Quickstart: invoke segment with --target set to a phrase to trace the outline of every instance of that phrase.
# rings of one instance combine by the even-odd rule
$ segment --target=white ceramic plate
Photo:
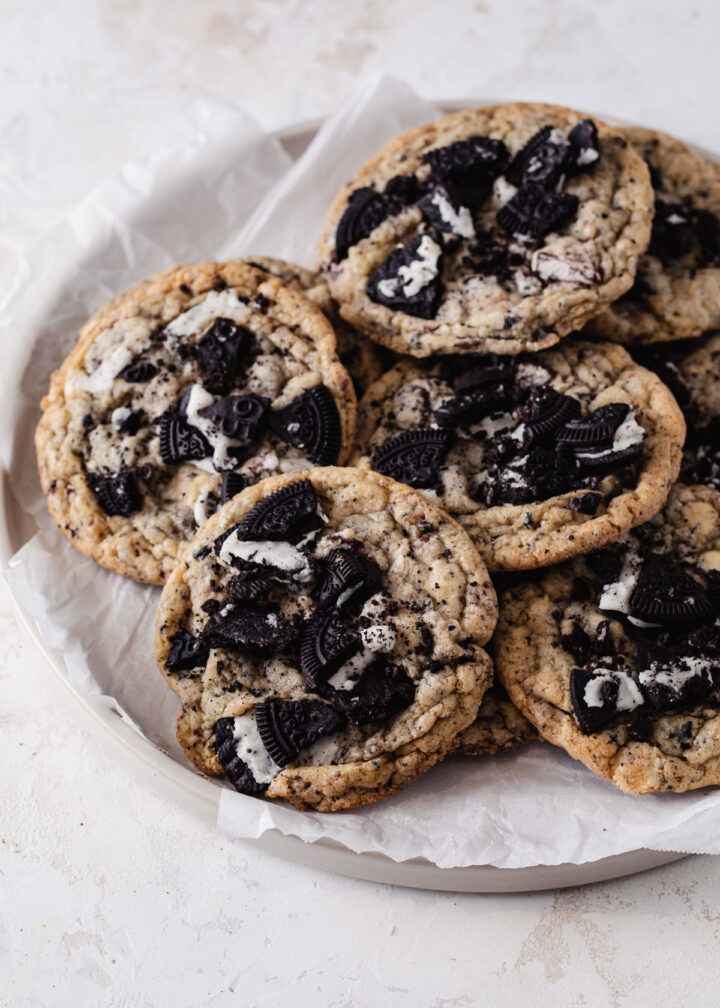
[[[570,886],[617,878],[662,865],[686,856],[678,853],[637,850],[587,863],[507,869],[484,865],[443,870],[422,858],[398,863],[376,853],[355,853],[342,845],[322,840],[310,844],[272,829],[255,841],[243,841],[292,860],[347,876],[417,888],[466,892],[518,892]],[[61,655],[46,646],[33,623],[15,598],[15,608],[27,632],[45,658],[50,681],[70,700],[76,713],[107,751],[159,794],[215,827],[221,787],[172,758],[140,735],[96,697],[75,690],[64,673]],[[33,531],[13,495],[6,470],[0,471],[0,562],[5,569],[12,555],[23,545]],[[320,123],[311,122],[276,133],[292,157],[298,157],[312,139]],[[62,287],[73,283],[74,263],[64,263],[64,279],[47,295],[48,305],[62,295]],[[470,105],[470,101],[448,101],[440,103],[448,111]],[[2,434],[12,437],[11,430]]]

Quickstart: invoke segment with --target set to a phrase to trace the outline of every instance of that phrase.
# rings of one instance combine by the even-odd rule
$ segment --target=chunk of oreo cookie
[[[332,465],[336,463],[342,444],[342,423],[335,401],[329,389],[323,384],[319,384],[301,394],[287,406],[270,414],[269,423],[272,429],[287,442],[301,449],[311,461],[318,465]]]
[[[203,385],[214,394],[222,394],[229,390],[237,376],[242,370],[252,337],[250,331],[229,319],[220,317],[216,318],[197,343],[197,356],[204,373]]]
[[[443,289],[441,280],[442,258],[443,248],[428,234],[421,234],[413,237],[390,253],[383,263],[372,272],[367,282],[366,293],[372,301],[416,317],[430,319],[435,317],[442,297]]]
[[[404,431],[374,448],[372,455],[373,468],[380,473],[416,488],[431,488],[437,483],[438,471],[444,460],[450,443],[450,434],[449,430],[419,429]]]
[[[159,441],[161,458],[165,464],[172,464],[187,461],[204,459],[212,455],[212,449],[204,436],[198,429],[193,427],[179,415],[169,415],[165,414],[160,421]]]
[[[587,661],[591,652],[591,638],[583,628],[579,622],[574,620],[569,634],[561,634],[560,639],[560,643],[564,650],[568,651],[579,665],[584,665]]]
[[[465,204],[472,208],[478,207],[488,195],[494,178],[498,176],[507,163],[508,157],[507,149],[502,141],[483,136],[473,136],[427,152],[423,156],[423,160],[430,165],[433,179],[444,183],[451,182]]]
[[[692,708],[706,699],[714,687],[713,677],[708,670],[693,672],[685,657],[666,657],[660,648],[655,655],[650,647],[644,652],[639,678],[648,706],[657,713]]]
[[[110,516],[122,516],[126,517],[142,508],[143,500],[134,476],[129,470],[121,470],[116,473],[107,475],[87,474],[87,481],[103,511]]]
[[[630,615],[643,622],[671,627],[692,625],[714,618],[713,605],[702,584],[667,557],[652,553],[643,563],[636,586],[630,598]]]
[[[571,510],[577,513],[588,515],[592,515],[596,513],[602,501],[602,495],[595,492],[587,492],[571,499],[568,504]]]
[[[283,767],[294,761],[302,750],[315,744],[319,739],[336,731],[342,727],[343,719],[333,707],[319,700],[286,700],[274,699],[255,705],[256,722],[261,739],[269,755],[278,766]]]
[[[632,681],[626,670],[616,670],[599,667],[593,670],[574,668],[570,676],[570,693],[573,711],[582,732],[587,735],[594,734],[615,718],[621,710],[632,710],[642,705],[642,696],[638,687]],[[621,696],[623,685],[629,695]]]
[[[323,522],[312,483],[306,479],[287,484],[259,501],[245,516],[240,523],[223,535],[235,531],[242,540],[260,540],[293,541],[322,526]]]
[[[421,199],[417,205],[427,223],[432,227],[441,232],[456,235],[470,241],[474,236],[474,226],[469,207],[463,205],[461,198],[450,182],[444,185],[438,185]]]
[[[350,723],[359,726],[373,722],[386,720],[408,706],[415,697],[415,685],[411,678],[401,669],[390,663],[386,657],[380,657],[368,667],[351,691],[336,691],[332,701],[343,713]]]
[[[539,447],[533,447],[526,455],[512,463],[499,468],[489,479],[478,487],[478,499],[483,500],[489,506],[500,504],[521,504],[544,499],[564,493],[571,488],[575,473],[574,466],[558,453]]]
[[[529,434],[534,441],[552,438],[554,434],[568,422],[580,416],[581,408],[579,401],[570,396],[563,395],[550,386],[545,385],[532,387],[530,398],[521,410],[519,416],[525,423]]]
[[[235,718],[227,717],[218,720],[214,727],[214,743],[217,754],[225,774],[236,790],[243,794],[256,795],[263,793],[266,789],[266,785],[256,781],[246,763],[237,756],[237,743],[234,737]]]
[[[567,422],[559,432],[556,439],[558,446],[566,447],[575,451],[585,451],[589,449],[602,449],[611,448],[618,428],[627,417],[631,408],[628,403],[611,403],[595,410],[584,417]]]
[[[322,689],[331,675],[343,664],[360,650],[361,642],[359,634],[345,627],[335,611],[331,610],[321,613],[307,625],[302,637],[300,652],[300,669],[307,683],[314,690]]]
[[[229,500],[244,490],[248,485],[247,478],[241,474],[229,470],[222,473],[220,504],[223,505]]]
[[[335,237],[335,257],[338,262],[346,258],[350,248],[369,235],[387,218],[400,212],[402,203],[392,195],[379,193],[370,187],[362,187],[352,192],[347,206],[337,226]]]
[[[201,636],[204,643],[211,648],[220,648],[232,650],[243,649],[265,653],[293,654],[296,650],[300,631],[297,625],[287,620],[276,607],[258,607],[242,606],[230,603],[211,616],[203,628]]]
[[[419,198],[421,194],[421,187],[415,174],[411,173],[394,176],[385,184],[384,195],[387,197],[392,197],[396,199],[404,206],[408,206],[416,202]]]
[[[547,125],[534,134],[512,160],[505,173],[507,180],[519,188],[530,183],[539,185],[549,189],[555,186],[559,179],[564,174],[569,145],[568,139],[563,131]]]
[[[573,176],[590,169],[600,158],[598,132],[595,123],[590,119],[585,118],[579,121],[568,134],[568,141],[569,145],[563,171],[568,175]]]
[[[219,400],[200,410],[200,415],[211,420],[225,436],[237,441],[244,447],[249,447],[257,438],[269,407],[269,399],[253,394],[233,395]]]
[[[435,422],[442,427],[452,428],[484,418],[493,412],[507,408],[512,404],[514,395],[513,370],[512,365],[501,365],[495,366],[472,368],[464,374],[457,376],[454,382],[455,396],[436,408],[434,415]]]
[[[205,643],[185,630],[179,630],[171,639],[172,646],[165,664],[166,669],[170,672],[175,673],[204,668],[208,658],[208,649]]]
[[[555,230],[577,212],[578,198],[573,194],[562,192],[548,191],[540,185],[528,184],[519,190],[497,213],[497,223],[507,233],[514,236],[538,239]]]
[[[255,602],[267,599],[273,587],[274,579],[263,571],[248,571],[230,578],[227,584],[227,590],[228,596],[232,602],[242,603],[250,601]]]
[[[694,243],[694,233],[692,217],[692,211],[681,202],[656,199],[654,216],[648,253],[664,261],[670,261],[678,259],[692,251]]]
[[[382,577],[379,566],[369,557],[349,549],[340,548],[331,551],[322,561],[322,572],[315,595],[316,605],[321,608],[336,607],[340,609],[350,605],[355,606],[360,605],[382,588]]]
[[[157,366],[149,361],[140,359],[133,362],[120,371],[118,377],[129,383],[145,383],[152,379],[157,373]]]

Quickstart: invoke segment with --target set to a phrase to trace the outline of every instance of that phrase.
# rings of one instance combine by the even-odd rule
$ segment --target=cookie
[[[203,526],[163,590],[157,619],[156,658],[168,683],[181,699],[177,736],[190,759],[205,773],[225,776],[240,792],[286,799],[298,807],[330,811],[367,804],[401,789],[454,748],[457,735],[473,721],[493,670],[483,646],[493,631],[497,614],[495,593],[483,564],[463,529],[416,491],[373,473],[330,467],[265,480],[232,499]],[[192,640],[201,653],[179,668],[172,654],[179,640],[185,654]]]
[[[304,294],[323,311],[330,321],[336,333],[338,357],[352,378],[357,396],[362,396],[368,387],[379,378],[390,363],[390,354],[382,349],[343,320],[339,313],[337,305],[331,296],[326,284],[320,280],[317,273],[280,259],[265,257],[252,257],[247,263],[279,277],[290,286]]]
[[[74,546],[109,569],[143,582],[161,584],[173,568],[182,547],[211,513],[235,493],[271,474],[345,461],[354,431],[356,405],[352,382],[336,357],[334,330],[317,306],[273,276],[240,262],[185,265],[160,274],[117,297],[85,324],[75,347],[52,379],[35,437],[41,482],[53,518]]]
[[[517,747],[540,738],[535,728],[520,712],[508,698],[505,690],[499,683],[495,683],[485,694],[475,720],[459,737],[456,755],[465,756],[475,756],[490,755],[511,750]]]
[[[586,333],[628,344],[656,342],[697,337],[720,323],[720,165],[666,134],[640,128],[628,128],[623,133],[649,165],[655,196],[655,211],[649,248],[639,261],[635,282],[627,293],[588,323]]]
[[[633,355],[639,362],[655,371],[672,391],[686,417],[687,433],[679,479],[682,483],[704,485],[720,490],[720,335],[709,335],[698,340],[656,344],[650,346],[633,348]]]
[[[632,286],[639,257],[650,239],[652,192],[647,166],[618,130],[561,107],[536,104],[508,104],[465,110],[404,132],[371,158],[339,194],[330,210],[320,247],[320,269],[345,319],[385,347],[420,358],[437,353],[515,353],[547,347],[582,325]]]
[[[709,488],[676,484],[660,514],[607,549],[553,569],[535,583],[509,589],[501,598],[501,614],[493,646],[497,672],[512,700],[547,740],[561,747],[595,773],[629,792],[680,791],[720,784],[720,492]]]
[[[404,361],[392,369],[366,393],[359,406],[355,464],[370,467],[422,490],[463,525],[491,570],[519,570],[548,565],[616,540],[635,525],[647,520],[661,507],[678,472],[685,429],[683,417],[671,393],[652,372],[635,364],[624,349],[608,344],[569,341],[535,355],[437,358],[428,362]]]

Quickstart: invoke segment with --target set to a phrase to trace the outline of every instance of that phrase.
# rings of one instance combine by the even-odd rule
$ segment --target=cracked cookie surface
[[[400,789],[454,748],[458,734],[472,722],[492,677],[492,665],[483,647],[492,633],[497,615],[495,592],[477,552],[461,528],[415,490],[373,473],[330,467],[267,480],[243,491],[207,521],[164,588],[157,619],[156,660],[168,683],[182,700],[177,735],[189,758],[207,774],[226,774],[239,791],[286,799],[299,807],[328,811],[366,804]]]
[[[627,293],[588,323],[587,333],[625,343],[648,343],[697,337],[720,324],[720,165],[668,135],[638,127],[625,129],[624,134],[649,165],[655,194],[655,210],[650,245],[639,262],[635,282]]]
[[[561,346],[526,357],[438,358],[428,362],[402,361],[369,389],[359,405],[355,464],[373,468],[418,487],[464,526],[491,570],[517,570],[545,566],[601,547],[651,517],[662,505],[679,470],[685,425],[675,398],[654,373],[635,364],[623,347],[566,340]]]
[[[508,751],[540,738],[536,729],[520,712],[509,699],[503,687],[495,682],[484,696],[476,719],[460,736],[455,754],[462,756],[482,756]]]
[[[53,518],[72,544],[105,567],[139,581],[161,584],[175,565],[181,548],[213,510],[238,490],[271,474],[346,460],[354,430],[356,402],[351,380],[336,356],[335,333],[318,307],[273,276],[238,261],[176,267],[140,284],[112,300],[86,323],[73,350],[52,378],[35,438],[41,482]]]
[[[720,578],[720,493],[709,488],[677,484],[661,514],[600,554],[581,558],[547,572],[541,579],[508,590],[501,596],[500,617],[492,648],[498,675],[512,699],[545,738],[585,764],[590,770],[628,792],[683,791],[720,783],[720,614],[718,606]]]
[[[338,357],[352,378],[358,398],[369,386],[380,377],[390,362],[390,355],[342,319],[327,286],[315,272],[281,259],[261,256],[248,258],[248,263],[277,276],[290,286],[300,291],[321,309],[328,318],[336,332]]]
[[[649,242],[653,194],[646,165],[618,130],[561,107],[536,104],[509,104],[465,110],[405,132],[370,159],[341,191],[330,210],[320,248],[321,269],[344,318],[378,342],[398,352],[423,357],[435,353],[517,352],[544,348],[580,326],[631,287],[639,258]]]

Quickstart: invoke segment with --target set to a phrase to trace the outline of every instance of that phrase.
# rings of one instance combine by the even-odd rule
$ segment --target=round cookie
[[[678,404],[656,375],[634,363],[623,347],[568,340],[558,347],[525,357],[442,357],[429,362],[403,361],[367,391],[359,406],[355,464],[374,469],[421,489],[464,526],[491,571],[531,569],[599,548],[652,516],[662,505],[679,469],[685,426]]]
[[[520,712],[508,698],[505,689],[498,683],[494,683],[484,696],[478,714],[474,722],[460,734],[455,754],[462,756],[477,756],[490,755],[510,750],[540,738],[535,728]]]
[[[645,366],[654,370],[672,391],[686,418],[687,433],[679,479],[682,483],[704,485],[720,490],[720,335],[716,334],[692,341],[680,341],[633,348],[633,356]]]
[[[390,355],[343,320],[326,284],[320,280],[317,273],[284,260],[268,257],[253,257],[248,263],[279,277],[290,286],[300,291],[321,309],[330,321],[336,333],[338,357],[352,378],[356,393],[360,397],[371,384],[379,378],[390,363]]]
[[[652,193],[647,166],[618,130],[561,107],[537,104],[507,104],[465,110],[404,132],[372,157],[338,195],[330,210],[320,247],[320,267],[345,319],[376,341],[396,351],[422,357],[437,353],[516,353],[544,348],[583,324],[630,288],[650,235]]]
[[[373,473],[330,467],[268,479],[233,498],[202,527],[163,590],[157,620],[156,659],[168,683],[181,699],[177,736],[191,760],[208,775],[225,774],[239,791],[286,799],[298,807],[330,811],[366,804],[401,789],[454,748],[458,734],[472,722],[492,677],[492,664],[483,648],[498,618],[495,593],[483,563],[463,530],[418,492]]]
[[[655,211],[649,247],[639,262],[634,285],[625,295],[588,323],[586,333],[624,343],[647,343],[696,337],[720,323],[720,165],[668,135],[641,128],[628,128],[623,133],[648,163],[655,192]]]
[[[168,270],[115,298],[86,323],[73,350],[53,377],[35,437],[41,482],[53,518],[72,544],[108,569],[143,582],[162,584],[176,562],[181,548],[213,510],[243,487],[272,474],[345,461],[354,432],[356,403],[352,382],[336,357],[334,330],[317,306],[273,276],[240,262],[204,263]]]
[[[513,701],[548,741],[561,747],[595,773],[625,790],[641,794],[656,791],[683,791],[720,783],[720,493],[709,488],[676,484],[662,513],[608,549],[550,570],[538,581],[509,589],[501,597],[501,613],[493,645],[497,673]]]

